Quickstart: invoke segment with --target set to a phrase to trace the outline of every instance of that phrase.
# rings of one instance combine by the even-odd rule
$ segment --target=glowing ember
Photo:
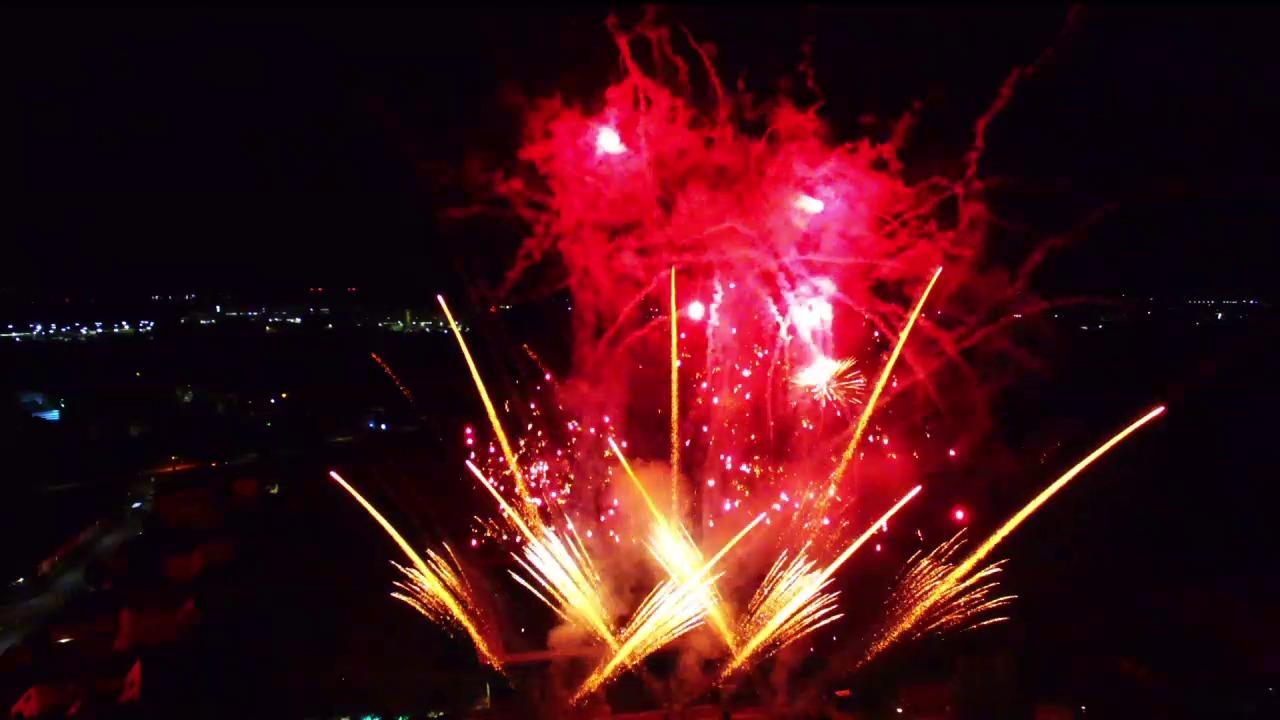
[[[861,402],[861,395],[865,388],[865,377],[854,368],[855,361],[851,359],[836,360],[825,356],[820,356],[793,377],[792,383],[809,392],[820,401],[843,405]]]
[[[618,155],[626,153],[627,149],[616,130],[608,127],[603,127],[598,131],[596,139],[596,148],[601,153],[611,155]]]

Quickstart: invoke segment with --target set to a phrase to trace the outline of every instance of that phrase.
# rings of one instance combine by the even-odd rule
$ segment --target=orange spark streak
[[[507,463],[512,473],[517,490],[522,499],[527,498],[529,493],[515,455],[507,436],[503,430],[497,413],[484,384],[481,376],[457,324],[442,295],[437,295],[438,301],[444,312],[465,359]]]
[[[545,380],[549,382],[553,382],[553,374],[543,363],[539,356],[534,352],[530,346],[527,344],[522,344],[522,348],[543,374]]]
[[[671,419],[670,448],[672,501],[671,510],[673,516],[679,515],[679,471],[680,449],[678,403],[679,393],[678,389],[679,377],[678,314],[676,284],[676,268],[672,265],[670,283],[670,333],[671,355]]]
[[[710,602],[714,596],[714,585],[719,576],[707,578],[712,568],[758,524],[765,518],[765,513],[761,513],[737,534],[713,557],[690,575],[665,581],[654,589],[637,610],[633,619],[624,632],[625,639],[612,658],[590,675],[571,700],[571,704],[576,704],[582,697],[593,692],[617,673],[633,666],[655,651],[697,626],[703,616],[714,610]],[[664,566],[655,545],[649,548]]]
[[[472,461],[468,460],[464,463],[481,482],[481,483],[495,498],[504,512],[504,516],[510,517],[516,527],[526,539],[534,538],[533,533],[520,514],[518,514],[493,486],[480,469]]]
[[[740,541],[757,525],[766,518],[767,514],[763,512],[759,514],[746,526],[717,552],[706,564],[701,572],[705,572],[707,568],[716,565],[728,552],[733,547]]]
[[[697,575],[710,564],[714,563],[748,531],[766,517],[763,512],[709,562],[704,562],[701,552],[681,523],[665,516],[651,498],[614,439],[610,438],[608,442],[626,473],[640,493],[655,520],[656,541],[649,548],[661,566],[677,581],[684,581]],[[725,614],[722,601],[712,582],[709,591],[708,605],[711,623],[729,648],[735,648],[736,640]]]
[[[779,583],[773,587],[791,596],[786,602],[767,599],[758,606],[771,609],[776,608],[769,619],[738,651],[722,672],[721,680],[749,662],[757,652],[779,638],[778,632],[798,618],[803,622],[805,616],[817,618],[829,611],[834,598],[831,594],[819,595],[832,576],[874,533],[922,490],[922,486],[916,486],[870,526],[831,563],[820,572],[805,575],[800,582]],[[819,623],[789,634],[780,640],[784,644],[825,623],[836,619],[828,617]],[[794,566],[800,568],[807,566],[802,562]]]
[[[416,410],[417,406],[416,401],[411,393],[385,361],[376,353],[370,352],[371,356],[396,385],[402,394]]]
[[[329,476],[338,483],[376,520],[412,562],[418,574],[409,574],[420,583],[420,589],[438,601],[471,638],[482,660],[497,669],[501,669],[501,664],[468,611],[430,565],[422,558],[382,514],[335,471],[330,471]],[[423,605],[408,601],[421,611]],[[464,602],[471,603],[471,598],[465,598]]]
[[[940,266],[932,277],[919,299],[899,337],[897,342],[860,416],[852,438],[843,455],[840,462],[832,476],[828,496],[833,495],[837,484],[843,475],[852,459],[857,446],[866,428],[905,344],[920,314],[931,291],[944,268]]]
[[[1070,469],[1044,490],[1005,523],[961,564],[952,573],[952,578],[958,578],[968,573],[990,553],[992,549],[1057,492],[1095,461],[1134,432],[1165,412],[1165,406],[1158,406],[1104,443]]]
[[[1140,428],[1166,411],[1165,406],[1158,406],[1106,441],[1041,492],[1007,521],[968,557],[945,577],[913,610],[871,647],[863,663],[893,643],[914,625],[941,599],[968,575],[999,543],[1062,488],[1099,458]]]
[[[512,573],[514,578],[565,620],[577,624],[590,631],[612,648],[617,648],[617,642],[599,591],[601,580],[589,558],[574,542],[577,533],[571,530],[570,541],[563,540],[555,533],[541,526],[538,533],[533,532],[521,517],[516,513],[475,464],[468,460],[466,465],[498,502],[505,514],[525,539],[522,557],[513,553],[513,558],[556,602],[550,600],[519,575]]]
[[[916,637],[957,628],[970,630],[1007,620],[1008,616],[983,618],[986,614],[1010,604],[1016,597],[1011,595],[993,596],[999,583],[993,578],[1002,571],[1002,561],[988,566],[943,590],[934,604],[910,630],[910,635]],[[964,545],[962,530],[926,555],[918,551],[908,560],[906,572],[900,579],[889,600],[891,611],[889,627],[893,627],[902,618],[909,614],[945,580],[956,566],[952,559]],[[876,637],[871,646],[880,641]]]
[[[625,472],[632,481],[640,493],[647,506],[658,522],[666,524],[667,520],[650,496],[642,483],[638,478],[625,456],[613,438],[609,438],[608,442],[616,457],[617,457]]]

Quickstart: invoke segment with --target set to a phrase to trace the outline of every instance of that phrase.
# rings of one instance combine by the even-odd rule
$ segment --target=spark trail
[[[390,367],[377,353],[371,352],[370,354],[372,358],[382,369],[394,383],[403,396],[407,399],[412,407],[417,410],[417,404],[412,394]]]
[[[437,554],[429,551],[430,562],[423,559],[381,513],[335,471],[330,471],[329,476],[348,492],[381,526],[412,562],[413,569],[399,568],[411,579],[409,584],[396,584],[409,595],[397,594],[392,595],[406,602],[430,619],[447,626],[459,627],[465,631],[475,645],[478,655],[482,661],[501,671],[501,664],[492,648],[492,644],[483,630],[474,596],[463,575]]]
[[[437,294],[437,299],[445,315],[465,360],[481,399],[492,428],[498,440],[521,498],[529,498],[529,491],[522,473],[515,453],[502,426],[496,410],[491,400],[480,373],[458,326],[443,296]],[[536,514],[531,513],[527,520],[537,521]],[[525,508],[520,508],[522,517],[526,514]]]
[[[781,572],[777,562],[762,588],[763,592],[753,604],[756,612],[748,616],[743,625],[753,631],[748,641],[739,648],[722,672],[722,680],[741,668],[820,626],[837,619],[830,615],[837,593],[823,593],[834,574],[874,533],[922,490],[922,486],[916,486],[885,513],[835,559],[820,571],[814,572],[812,562],[805,559],[803,551]]]
[[[995,563],[961,580],[946,586],[945,581],[956,568],[955,557],[964,546],[962,531],[923,556],[918,552],[907,561],[907,569],[900,579],[888,603],[890,619],[900,618],[909,614],[935,591],[942,590],[910,632],[913,637],[960,628],[971,629],[1004,621],[1007,617],[989,617],[989,612],[1008,605],[1015,596],[993,596],[998,584],[993,578],[1000,572],[1003,561]]]
[[[679,406],[679,356],[676,269],[673,265],[670,272],[670,303],[669,307],[670,319],[670,406],[671,420],[670,443],[671,481],[671,512],[674,517],[680,513],[679,492],[680,457]]]
[[[957,586],[964,585],[972,572],[990,553],[999,543],[1054,495],[1095,461],[1133,433],[1165,412],[1165,406],[1158,406],[1106,441],[1051,484],[1023,507],[989,537],[971,554],[936,583],[932,590],[898,620],[872,645],[864,659],[863,664],[900,639],[934,610],[938,603],[955,596]]]
[[[550,529],[540,524],[535,532],[493,486],[492,482],[469,460],[466,465],[498,502],[504,515],[524,539],[523,555],[512,554],[513,558],[548,595],[543,594],[526,579],[513,572],[514,578],[565,621],[584,629],[612,648],[618,644],[600,591],[602,581],[580,540],[570,524],[566,540]]]
[[[575,702],[594,691],[618,673],[634,666],[650,654],[698,626],[704,617],[714,609],[715,583],[720,575],[710,575],[713,568],[765,517],[762,513],[724,545],[718,553],[691,574],[677,575],[664,558],[664,553],[657,548],[667,540],[657,525],[649,548],[654,557],[672,577],[659,584],[641,604],[623,634],[623,641],[612,658],[589,676],[571,702]]]
[[[853,456],[879,400],[910,334],[934,286],[942,272],[943,267],[938,267],[920,297],[909,317],[868,399],[855,427],[853,435],[833,474],[828,496],[834,495],[838,483],[843,476]]]
[[[623,468],[625,473],[633,483],[653,516],[654,525],[653,536],[649,546],[651,553],[672,579],[681,582],[700,575],[707,566],[698,547],[682,524],[663,514],[650,496],[615,441],[611,437],[609,444]],[[728,647],[732,649],[737,642],[726,615],[723,602],[712,581],[707,590],[708,596],[705,600],[713,627]],[[762,512],[746,529],[752,528],[765,517]],[[736,543],[739,537],[731,542]]]
[[[566,541],[545,525],[527,485],[518,460],[459,328],[442,295],[437,297],[465,359],[514,481],[521,507],[513,508],[474,464],[468,461],[467,466],[499,503],[507,519],[525,541],[523,556],[513,555],[517,561],[552,598],[547,598],[525,579],[513,573],[517,580],[564,619],[580,626],[611,647],[617,644],[604,600],[600,594],[602,583],[587,552],[569,522]]]

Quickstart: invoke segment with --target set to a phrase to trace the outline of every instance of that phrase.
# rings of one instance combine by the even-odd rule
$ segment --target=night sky
[[[4,220],[9,286],[221,288],[287,284],[374,284],[430,288],[455,278],[483,279],[504,263],[513,241],[500,229],[462,240],[438,220],[451,176],[468,157],[506,158],[518,134],[519,117],[511,98],[555,92],[591,100],[618,71],[602,8],[390,11],[9,11],[4,24],[9,116],[2,167],[9,195]],[[760,9],[686,8],[667,12],[700,38],[718,44],[721,74],[765,95],[798,64],[805,39],[813,38],[818,81],[828,96],[827,112],[837,132],[853,138],[862,114],[893,118],[915,101],[925,103],[921,126],[906,158],[918,168],[952,167],[970,141],[973,120],[991,102],[1005,74],[1057,43],[1054,59],[1018,89],[1016,99],[992,127],[985,172],[1004,179],[1001,212],[1024,226],[1016,241],[1023,243],[1073,229],[1077,238],[1043,279],[1043,288],[1066,293],[1151,292],[1178,296],[1266,293],[1274,247],[1279,112],[1272,16],[1261,11],[1089,9],[1063,34],[1065,9]],[[1086,226],[1083,221],[1103,206],[1113,208]]]

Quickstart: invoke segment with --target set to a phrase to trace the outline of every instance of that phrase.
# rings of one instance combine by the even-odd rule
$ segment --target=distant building
[[[19,406],[33,417],[52,422],[57,422],[61,420],[61,412],[65,405],[64,401],[41,392],[35,391],[21,391],[16,394]]]

